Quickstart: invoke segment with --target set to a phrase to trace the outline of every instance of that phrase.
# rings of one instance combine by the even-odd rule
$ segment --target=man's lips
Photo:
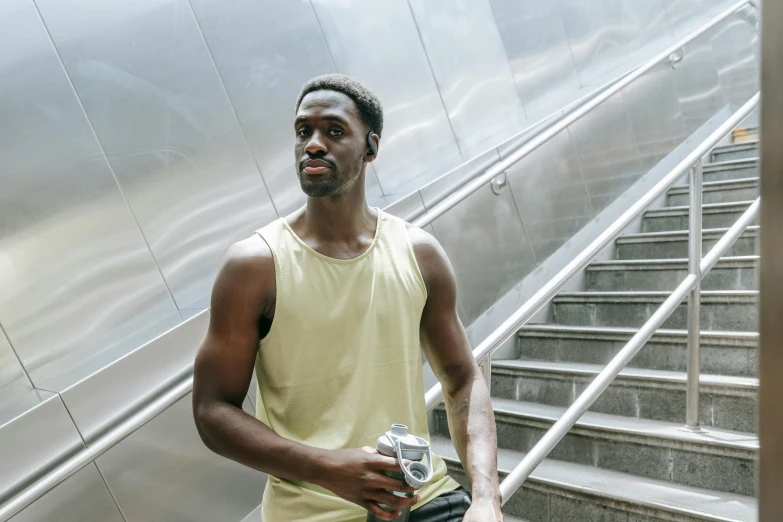
[[[302,163],[302,172],[306,174],[317,175],[324,174],[331,169],[331,164],[323,160],[307,160]]]

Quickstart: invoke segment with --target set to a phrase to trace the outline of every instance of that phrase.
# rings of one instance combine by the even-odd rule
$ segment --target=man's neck
[[[304,233],[322,240],[332,242],[353,242],[359,237],[369,233],[374,235],[377,221],[377,214],[367,204],[365,196],[364,184],[359,181],[346,191],[338,195],[320,198],[308,197],[304,211],[296,220]]]

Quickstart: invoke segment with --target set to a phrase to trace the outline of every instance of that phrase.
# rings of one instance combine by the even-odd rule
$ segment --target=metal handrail
[[[619,92],[624,88],[665,60],[669,60],[672,55],[682,49],[689,43],[711,29],[746,5],[752,5],[751,0],[740,0],[700,27],[682,39],[651,59],[644,65],[633,71],[547,129],[542,132],[508,156],[490,167],[482,174],[443,200],[414,221],[414,225],[421,227],[428,225],[469,196],[489,183],[494,178],[503,173],[510,167],[577,121],[593,109]]]
[[[701,243],[701,159],[758,106],[760,95],[758,93],[664,178],[665,184],[659,183],[642,200],[651,202],[659,197],[690,169],[691,173],[691,195],[689,249],[690,273],[658,309],[530,451],[500,485],[502,503],[506,502],[582,416],[684,300],[688,296],[688,345],[689,357],[686,408],[686,426],[700,432],[698,425],[699,329],[700,283],[703,278],[759,214],[760,198],[755,201],[704,258],[700,257]],[[631,208],[610,227],[614,237],[639,215],[636,208]],[[595,257],[603,248],[605,238],[600,238],[588,247]],[[565,268],[556,278],[564,276]],[[693,253],[700,253],[697,258],[693,259]]]
[[[672,46],[651,59],[644,65],[633,71],[535,137],[511,154],[491,167],[481,175],[452,194],[414,221],[415,226],[426,226],[488,183],[495,177],[526,156],[599,105],[693,40],[712,28],[746,5],[753,5],[751,0],[740,0]],[[33,483],[0,507],[0,522],[5,522],[119,442],[191,392],[193,383],[192,373],[151,403],[108,432],[86,448]],[[510,337],[517,323],[521,324],[529,320],[526,313],[517,313],[503,325],[509,325],[507,332],[499,342],[494,341],[498,339],[497,330],[473,352],[482,354],[479,363],[497,346]],[[442,399],[442,388],[438,385],[427,392],[426,397],[428,410],[433,409]],[[548,302],[563,286],[549,284],[544,287],[552,290],[552,295],[542,302]],[[516,323],[508,323],[514,317],[522,317]],[[541,291],[533,298],[543,299]],[[483,370],[488,374],[488,364]]]

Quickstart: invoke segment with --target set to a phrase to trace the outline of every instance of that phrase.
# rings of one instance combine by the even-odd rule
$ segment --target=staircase
[[[757,376],[758,226],[749,229],[703,281],[701,317],[703,331],[701,348],[700,415],[704,434],[684,430],[686,382],[686,308],[682,305],[583,417],[504,507],[510,521],[551,522],[756,521],[755,479],[758,444],[756,425]],[[594,262],[585,271],[585,291],[560,293],[553,301],[551,318],[547,324],[529,324],[519,331],[517,360],[493,360],[492,391],[499,445],[498,465],[501,478],[516,465],[687,274],[688,220],[688,186],[670,189],[665,207],[644,213],[641,233],[624,235],[615,242],[615,260]],[[704,253],[709,250],[759,194],[758,140],[716,147],[704,168],[703,198]],[[432,448],[444,457],[456,479],[465,482],[459,461],[448,437],[445,409],[435,410]]]

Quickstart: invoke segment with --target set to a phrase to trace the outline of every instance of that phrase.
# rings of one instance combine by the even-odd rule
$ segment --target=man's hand
[[[463,522],[503,522],[503,515],[502,515],[499,503],[488,501],[473,501],[470,507],[463,518]]]
[[[378,518],[384,520],[393,520],[401,515],[400,509],[413,506],[420,500],[416,495],[410,498],[393,495],[389,491],[408,493],[416,492],[405,481],[388,476],[384,472],[402,472],[396,459],[379,454],[375,449],[368,447],[358,449],[330,450],[326,459],[324,472],[315,483],[331,491],[340,497],[362,507]],[[395,508],[395,511],[386,511],[378,505],[381,504]]]

